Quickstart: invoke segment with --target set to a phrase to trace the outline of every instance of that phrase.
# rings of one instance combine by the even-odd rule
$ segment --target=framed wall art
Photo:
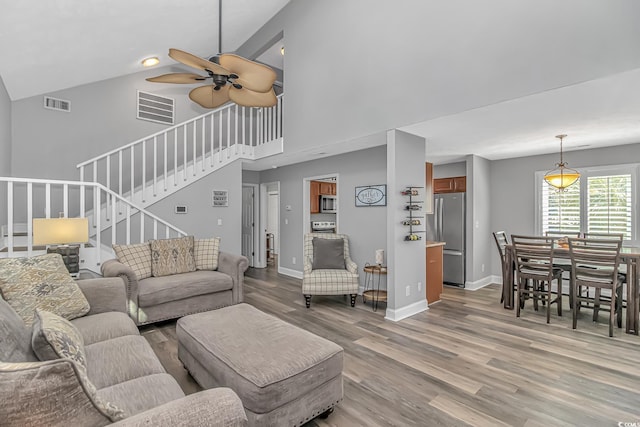
[[[368,186],[363,186],[355,187],[355,206],[358,207],[383,206],[386,206],[386,185],[372,185]]]

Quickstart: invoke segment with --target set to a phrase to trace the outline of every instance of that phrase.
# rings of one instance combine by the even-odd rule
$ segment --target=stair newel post
[[[111,243],[112,245],[117,243],[117,229],[116,210],[116,206],[117,200],[113,195],[109,194],[107,194],[107,198],[112,199],[111,208],[112,209],[111,213],[111,217],[115,219],[111,222]]]
[[[8,256],[12,258],[13,252],[14,241],[13,212],[13,188],[13,182],[9,181],[7,184],[7,207],[8,235]]]
[[[215,152],[214,141],[214,115],[212,112],[209,116],[210,120],[210,167],[213,168],[214,166],[214,156]]]
[[[146,171],[146,140],[142,140],[142,166],[141,187],[141,192],[142,200],[143,204],[146,200],[145,199],[145,193]]]
[[[133,200],[135,188],[135,145],[130,146],[130,199]]]
[[[153,184],[152,192],[154,199],[157,195],[157,142],[157,136],[154,136],[153,139]]]
[[[107,154],[106,159],[106,187],[111,190],[111,156]],[[112,202],[107,197],[106,202],[105,220],[108,221],[110,220],[110,202]]]
[[[207,118],[203,117],[201,123],[201,151],[202,149],[201,156],[201,164],[202,172],[206,171],[205,170],[206,158],[206,119]]]
[[[217,111],[219,121],[218,130],[219,137],[218,138],[218,158],[219,162],[222,162],[222,151],[223,129],[223,116],[222,111]]]
[[[145,241],[144,237],[145,235],[144,224],[145,220],[144,216],[145,216],[143,212],[142,211],[138,211],[140,215],[140,238],[139,243],[144,243]]]
[[[192,140],[193,158],[193,169],[192,173],[194,177],[196,176],[197,166],[197,124],[195,119],[193,122],[193,136]]]
[[[51,184],[46,182],[45,187],[45,218],[51,218]]]
[[[167,191],[168,171],[168,165],[167,167],[168,159],[168,146],[167,148],[168,140],[167,142],[168,137],[167,132],[164,132],[163,151],[163,168],[164,166],[163,174],[163,185],[165,193]]]
[[[188,156],[187,149],[187,124],[183,125],[183,180],[187,182],[187,166],[188,162],[187,160]]]
[[[69,201],[68,193],[69,189],[68,184],[63,184],[63,207],[62,205],[63,213],[63,217],[68,219],[69,213],[68,209]]]
[[[153,233],[154,239],[157,239],[158,237],[158,222],[154,217],[153,222]]]
[[[27,256],[31,257],[33,248],[33,232],[32,228],[33,216],[33,185],[30,181],[27,184],[27,242]]]
[[[177,128],[173,130],[174,134],[174,167],[173,172],[174,182],[174,186],[177,186],[178,164],[178,132]]]
[[[126,237],[125,235],[126,243],[127,245],[131,244],[131,205],[127,204],[126,207],[126,219],[125,223],[126,229]]]

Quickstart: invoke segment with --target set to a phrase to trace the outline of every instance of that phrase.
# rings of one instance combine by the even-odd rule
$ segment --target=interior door
[[[248,258],[250,267],[254,265],[254,238],[253,240],[254,232],[254,188],[250,186],[243,186],[242,191],[242,249],[241,247],[242,254]]]

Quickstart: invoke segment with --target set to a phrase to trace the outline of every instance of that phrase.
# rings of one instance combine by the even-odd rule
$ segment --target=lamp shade
[[[61,244],[80,243],[85,243],[89,241],[88,228],[88,218],[33,218],[33,245]]]
[[[580,175],[579,173],[571,171],[572,172],[551,173],[544,176],[545,181],[550,185],[556,188],[561,190],[566,188],[573,184],[579,179]]]

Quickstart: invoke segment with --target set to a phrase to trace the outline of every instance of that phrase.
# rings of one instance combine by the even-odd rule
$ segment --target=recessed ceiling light
[[[141,62],[144,67],[149,67],[157,65],[160,62],[158,57],[150,57],[146,58]]]

